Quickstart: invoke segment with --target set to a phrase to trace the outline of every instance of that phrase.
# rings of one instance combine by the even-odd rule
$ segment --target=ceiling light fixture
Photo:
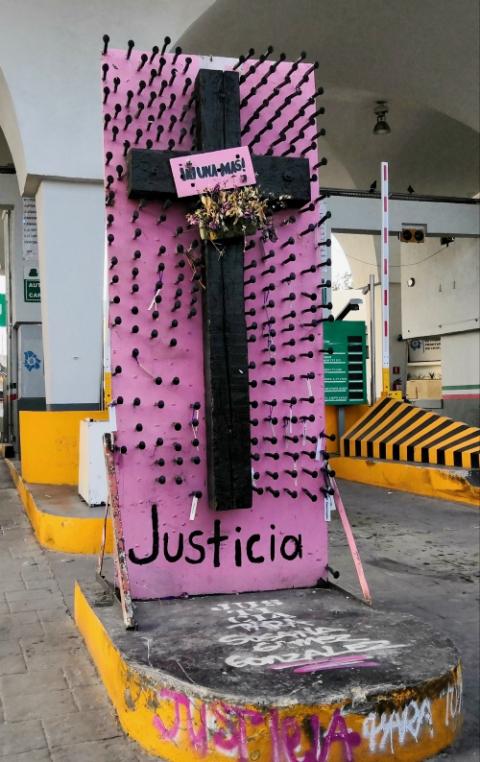
[[[376,117],[376,123],[373,129],[373,134],[376,135],[388,134],[392,131],[386,120],[386,117],[389,112],[388,106],[386,101],[377,101],[374,110]]]

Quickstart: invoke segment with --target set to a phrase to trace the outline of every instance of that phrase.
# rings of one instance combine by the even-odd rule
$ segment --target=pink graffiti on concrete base
[[[379,666],[379,662],[367,658],[361,654],[355,654],[353,655],[345,655],[312,661],[304,660],[298,660],[294,662],[271,665],[269,669],[276,670],[280,670],[293,669],[297,673],[310,673],[320,671],[353,667],[359,668],[374,667]]]
[[[175,708],[175,718],[171,727],[167,728],[158,714],[154,716],[153,723],[156,728],[162,737],[168,740],[174,741],[179,733],[181,726],[181,706],[185,709],[189,739],[191,746],[202,756],[206,755],[208,742],[207,735],[206,712],[207,705],[202,702],[198,709],[198,716],[197,721],[198,729],[195,728],[193,713],[197,708],[184,693],[164,689],[158,693],[158,699],[163,702],[166,701],[173,701]]]
[[[302,752],[301,759],[298,755],[302,736],[300,724],[295,717],[284,717],[279,724],[279,732],[272,735],[272,743],[274,743],[274,753],[272,757],[272,762],[281,762],[285,759],[289,762],[308,762],[328,762],[330,751],[334,744],[340,744],[344,755],[345,762],[354,762],[353,749],[361,744],[361,737],[357,732],[349,730],[345,718],[337,708],[333,714],[330,724],[322,741],[320,722],[317,714],[309,717],[311,744],[310,748]],[[272,710],[272,714],[278,711]]]
[[[260,725],[264,720],[263,716],[260,712],[239,707],[232,707],[224,703],[220,703],[217,705],[212,705],[211,710],[216,719],[225,724],[230,734],[230,738],[226,737],[224,729],[215,731],[212,738],[214,746],[218,750],[223,750],[228,752],[238,750],[238,758],[240,762],[248,762],[249,758],[248,751],[247,728],[247,719],[254,725]]]
[[[219,701],[207,703],[190,699],[183,693],[163,688],[157,695],[159,707],[152,721],[162,739],[178,744],[182,732],[186,731],[189,745],[202,758],[209,752],[224,753],[240,762],[249,762],[249,737],[247,731],[249,727],[263,725],[270,733],[271,755],[269,762],[328,762],[330,752],[333,746],[340,745],[346,762],[354,762],[354,750],[361,742],[360,734],[348,728],[346,719],[337,708],[334,712],[329,725],[323,736],[319,717],[313,713],[306,718],[310,725],[309,748],[305,749],[302,744],[304,723],[293,716],[281,716],[278,709],[271,709],[264,713],[248,708],[230,705]],[[173,703],[174,712],[173,723],[168,727],[159,714],[166,707],[166,703]]]

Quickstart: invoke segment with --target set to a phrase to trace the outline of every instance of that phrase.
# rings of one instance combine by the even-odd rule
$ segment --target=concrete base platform
[[[425,465],[383,460],[366,457],[332,456],[329,462],[339,478],[364,484],[407,492],[428,497],[463,503],[480,507],[480,469],[469,469],[435,465]]]
[[[95,554],[100,550],[104,521],[105,508],[90,508],[79,496],[76,487],[64,485],[31,484],[24,481],[20,473],[20,463],[7,459],[5,461],[31,523],[38,541],[44,547],[57,552]],[[112,530],[110,519],[107,519],[107,533],[106,552],[111,554],[113,546]]]
[[[284,591],[135,603],[138,631],[125,631],[119,606],[100,586],[76,587],[75,593],[75,619],[126,732],[147,751],[169,762],[186,762],[192,760],[254,762],[378,762],[388,760],[416,761],[430,758],[453,742],[462,723],[462,684],[459,657],[453,644],[412,617],[373,610],[337,588]]]

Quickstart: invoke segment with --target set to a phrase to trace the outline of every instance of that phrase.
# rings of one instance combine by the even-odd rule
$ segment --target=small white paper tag
[[[326,495],[324,499],[325,517],[325,521],[330,522],[331,520],[331,514],[334,509],[335,511],[335,502],[332,495]]]
[[[159,294],[160,293],[160,289],[157,289],[156,293],[155,293],[153,298],[148,308],[148,312],[152,310],[155,303],[156,298]]]
[[[197,496],[193,496],[191,506],[189,519],[192,521],[195,519],[198,503],[198,498]]]

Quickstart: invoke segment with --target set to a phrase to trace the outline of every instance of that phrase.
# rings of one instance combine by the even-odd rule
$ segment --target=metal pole
[[[15,370],[17,362],[16,352],[14,352],[12,307],[13,299],[12,276],[12,215],[10,210],[4,210],[2,216],[4,239],[5,269],[5,290],[7,297],[7,373],[4,384],[4,415],[6,419],[3,424],[4,438],[6,442],[15,446],[15,455],[19,458],[19,443],[16,439],[16,430],[14,408],[12,397],[17,390],[14,381],[16,374]]]
[[[371,377],[370,382],[371,404],[375,403],[377,397],[376,384],[376,321],[375,298],[375,274],[369,274],[370,316],[370,359]]]
[[[388,395],[390,391],[390,362],[389,339],[389,211],[388,188],[389,183],[388,172],[388,162],[381,162],[381,194],[382,214],[381,237],[381,260],[382,264],[381,271],[382,299],[382,395]]]

